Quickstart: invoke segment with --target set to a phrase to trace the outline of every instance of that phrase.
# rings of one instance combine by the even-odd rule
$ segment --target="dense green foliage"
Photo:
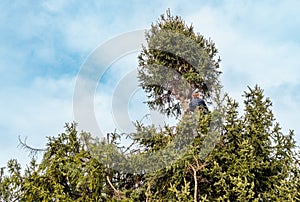
[[[48,138],[47,148],[42,159],[41,163],[37,164],[34,158],[22,176],[20,167],[15,160],[8,161],[8,166],[9,176],[1,176],[0,191],[1,195],[0,197],[1,201],[53,201],[53,199],[63,201],[71,201],[75,200],[82,201],[86,201],[89,199],[92,201],[99,201],[101,198],[104,199],[105,187],[103,187],[105,180],[105,175],[103,166],[100,162],[93,158],[84,147],[78,136],[75,124],[66,125],[66,133],[60,134],[58,137]],[[84,137],[84,134],[79,135]]]
[[[133,144],[127,147],[119,145],[122,135],[111,133],[104,139],[94,138],[91,134],[84,132],[78,132],[75,123],[67,124],[65,132],[55,137],[49,137],[41,162],[36,161],[34,157],[26,169],[22,170],[16,160],[10,160],[5,168],[1,168],[0,177],[0,201],[147,201],[300,201],[300,172],[299,155],[292,130],[287,134],[283,134],[279,125],[275,120],[271,108],[272,104],[270,100],[263,95],[263,90],[256,86],[247,90],[244,95],[243,115],[238,112],[238,103],[227,96],[223,105],[222,130],[217,130],[212,132],[214,111],[205,114],[201,110],[194,113],[186,113],[181,116],[177,125],[157,128],[136,122],[136,133],[126,134]],[[206,97],[213,97],[212,102],[218,99],[217,93],[220,86],[218,79],[218,61],[213,60],[217,51],[212,43],[204,39],[201,35],[194,34],[192,27],[187,27],[179,17],[173,17],[167,12],[167,17],[163,16],[157,25],[153,25],[147,36],[149,47],[143,49],[140,58],[140,77],[141,85],[153,100],[149,104],[167,115],[171,113],[177,113],[175,105],[181,108],[176,102],[185,87],[200,88]],[[168,46],[169,42],[164,42],[172,39],[163,34],[156,35],[164,29],[170,29],[187,37],[185,44],[179,44],[180,40],[172,43],[173,52],[164,51],[160,48],[151,48],[151,40],[160,40],[159,44]],[[165,72],[171,79],[160,85],[147,85],[153,83],[161,82],[161,70],[157,65],[167,67],[176,71],[180,77],[171,77],[172,72]],[[191,50],[181,48],[187,46],[196,47],[189,39],[196,41],[200,48]],[[179,78],[181,87],[174,81]]]
[[[300,189],[299,156],[296,152],[296,147],[292,131],[286,135],[282,134],[278,123],[276,123],[272,113],[270,100],[263,97],[263,93],[260,88],[256,87],[245,94],[244,113],[241,117],[237,110],[238,104],[231,99],[227,99],[224,129],[221,136],[212,152],[205,156],[201,155],[203,148],[202,144],[206,134],[205,128],[209,120],[199,111],[200,119],[196,136],[181,156],[175,161],[165,167],[149,173],[145,172],[133,173],[126,170],[114,170],[107,161],[103,161],[99,157],[107,158],[112,155],[116,161],[116,154],[125,158],[138,152],[136,151],[126,152],[117,144],[118,136],[113,133],[109,135],[110,141],[94,139],[87,133],[77,134],[76,124],[66,125],[66,132],[56,137],[49,138],[46,150],[41,163],[36,163],[34,159],[22,175],[21,168],[15,160],[8,161],[5,175],[2,168],[0,183],[0,201],[103,201],[107,200],[118,201],[232,201],[300,201]],[[138,134],[152,128],[142,125],[136,134],[135,144],[147,149],[137,151],[140,153],[154,152],[163,148],[168,144],[173,142],[177,134],[170,131],[168,126],[165,130],[153,131],[157,135],[140,138]],[[86,146],[98,148],[98,155],[91,155],[91,149]]]
[[[218,96],[220,88],[219,77],[219,66],[220,58],[216,59],[217,50],[214,43],[210,40],[205,39],[203,36],[194,32],[193,26],[187,26],[183,20],[177,16],[173,17],[168,9],[166,15],[161,15],[160,19],[156,24],[152,24],[151,29],[146,32],[147,47],[144,47],[139,56],[139,79],[142,87],[148,95],[149,101],[147,102],[150,107],[168,115],[173,115],[177,116],[182,113],[182,104],[183,100],[190,99],[192,91],[197,88],[201,90],[204,96],[213,100]],[[179,97],[181,102],[177,102]]]

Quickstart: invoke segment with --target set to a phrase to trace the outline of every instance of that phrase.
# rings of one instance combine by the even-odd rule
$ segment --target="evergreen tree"
[[[0,200],[3,201],[84,201],[101,201],[105,199],[105,176],[104,167],[98,160],[94,159],[84,147],[83,143],[79,138],[80,136],[84,137],[88,135],[88,134],[83,133],[79,136],[76,129],[76,124],[66,124],[66,133],[62,133],[57,137],[49,137],[46,149],[41,163],[37,164],[35,159],[33,158],[30,164],[25,171],[23,177],[20,172],[20,165],[14,160],[9,161],[8,168],[9,176],[2,175],[0,179]]]
[[[224,131],[219,141],[214,149],[209,155],[204,158],[201,154],[202,150],[203,139],[207,133],[202,130],[196,138],[187,152],[177,161],[173,164],[148,175],[145,182],[146,188],[146,194],[148,201],[299,201],[300,192],[299,187],[299,156],[296,152],[296,145],[294,140],[292,131],[287,135],[283,135],[280,131],[279,124],[275,122],[271,109],[271,103],[269,99],[264,99],[262,90],[256,86],[253,90],[249,88],[249,92],[245,93],[245,114],[239,117],[237,109],[238,105],[235,101],[228,98],[226,108]],[[207,124],[203,120],[201,128]]]
[[[41,163],[37,163],[34,158],[22,174],[20,165],[14,160],[9,161],[6,168],[0,169],[0,201],[195,201],[300,201],[300,174],[299,155],[292,131],[284,135],[271,110],[272,102],[263,96],[263,90],[256,86],[244,93],[244,112],[241,116],[238,112],[238,103],[227,96],[223,115],[222,131],[215,130],[216,116],[223,112],[218,109],[206,114],[200,110],[193,113],[186,113],[181,116],[178,125],[158,128],[137,123],[135,133],[127,134],[133,141],[133,146],[125,147],[119,145],[120,135],[114,132],[103,139],[94,138],[89,134],[84,132],[78,133],[75,123],[66,125],[66,132],[54,137],[49,137]],[[139,58],[139,78],[142,86],[149,96],[149,106],[169,115],[180,115],[185,100],[189,99],[190,90],[197,88],[216,105],[220,104],[218,72],[219,60],[215,60],[216,50],[213,43],[202,36],[194,33],[193,28],[186,26],[180,17],[172,17],[168,10],[167,16],[162,15],[160,20],[146,35],[148,47],[144,47]],[[24,144],[26,148],[33,149]]]
[[[147,47],[143,47],[143,49],[138,57],[139,61],[139,78],[141,87],[148,93],[149,100],[147,102],[150,108],[157,110],[167,115],[172,115],[179,116],[182,112],[182,108],[186,108],[186,100],[190,100],[192,91],[198,88],[206,98],[211,98],[213,101],[218,94],[220,89],[219,76],[219,65],[220,59],[216,59],[217,50],[214,43],[210,40],[205,39],[204,36],[195,33],[193,26],[187,26],[183,20],[178,16],[173,17],[168,9],[166,15],[162,15],[158,22],[152,25],[150,30],[146,32]]]

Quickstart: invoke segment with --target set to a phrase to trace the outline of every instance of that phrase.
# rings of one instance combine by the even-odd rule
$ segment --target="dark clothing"
[[[203,99],[199,98],[193,98],[189,104],[189,109],[190,111],[194,111],[196,108],[197,107],[201,107],[205,109],[207,112],[208,110],[207,106]]]

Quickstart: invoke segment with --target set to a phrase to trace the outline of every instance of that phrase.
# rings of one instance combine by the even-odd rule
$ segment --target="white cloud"
[[[193,15],[188,19],[200,19],[195,21],[195,29],[198,30],[206,36],[210,36],[214,42],[215,41],[220,53],[222,61],[221,63],[224,74],[227,74],[227,69],[241,72],[251,78],[252,82],[261,84],[266,87],[269,87],[279,83],[288,82],[295,82],[299,80],[299,74],[295,74],[299,70],[300,63],[297,58],[300,56],[300,49],[299,45],[288,43],[284,43],[283,41],[270,43],[268,41],[261,39],[257,33],[246,30],[237,30],[233,24],[230,18],[224,17],[217,9],[209,8],[203,8],[200,12]],[[237,81],[241,81],[238,77]]]
[[[70,0],[46,0],[48,1],[44,1],[42,4],[43,7],[51,12],[57,12],[63,10],[69,1]]]
[[[46,136],[54,136],[63,131],[64,122],[70,122],[73,120],[72,115],[72,94],[74,82],[74,78],[62,78],[58,79],[46,78],[37,78],[32,84],[31,86],[25,86],[23,87],[19,86],[11,87],[0,93],[0,111],[4,115],[0,117],[1,126],[5,127],[7,130],[1,130],[0,136],[1,140],[1,148],[9,144],[11,149],[15,150],[18,145],[18,138],[19,134],[23,138],[28,137],[28,143],[37,148],[44,148],[46,141]],[[20,153],[19,150],[15,152],[5,153],[1,159],[1,165],[5,162],[12,158],[16,158],[16,153]]]

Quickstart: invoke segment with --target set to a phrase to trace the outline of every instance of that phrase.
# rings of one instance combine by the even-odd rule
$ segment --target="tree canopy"
[[[168,115],[173,115],[177,116],[182,113],[183,101],[191,98],[192,91],[198,88],[206,98],[214,99],[219,92],[221,86],[219,80],[220,71],[219,66],[220,58],[216,58],[217,50],[213,41],[205,39],[203,35],[195,33],[192,25],[188,26],[179,16],[172,16],[169,9],[165,15],[161,15],[160,20],[151,26],[150,30],[146,32],[147,47],[143,47],[143,49],[138,57],[139,63],[139,78],[141,87],[148,93],[149,100],[147,102],[150,108],[157,110]]]

